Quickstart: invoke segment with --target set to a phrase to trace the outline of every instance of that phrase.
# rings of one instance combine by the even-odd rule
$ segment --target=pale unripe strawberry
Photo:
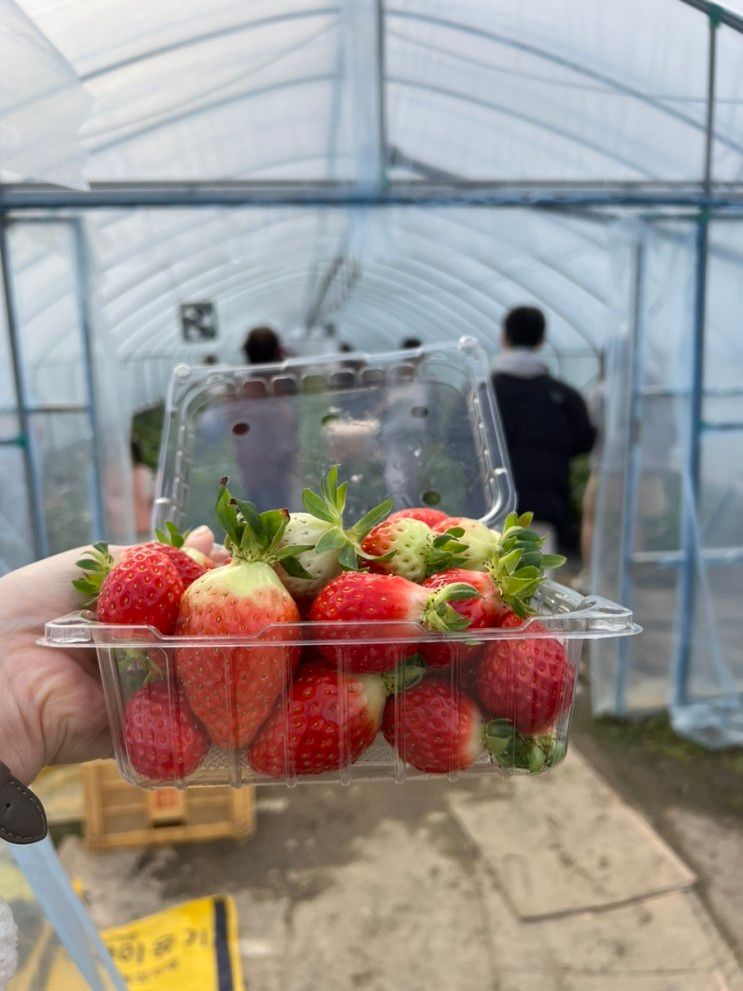
[[[333,529],[333,525],[306,512],[291,513],[284,533],[283,542],[292,545],[311,545],[314,549],[297,554],[297,559],[308,574],[310,578],[294,577],[289,575],[279,562],[276,567],[277,572],[287,590],[297,598],[314,598],[329,581],[341,573],[338,550],[334,549],[319,552],[314,548],[325,535]]]
[[[497,550],[499,534],[478,521],[462,517],[449,517],[434,525],[433,529],[438,533],[442,534],[453,531],[457,543],[465,545],[458,553],[462,567],[481,571]]]
[[[296,599],[311,601],[329,581],[346,569],[356,570],[359,559],[371,556],[363,551],[361,543],[366,534],[389,513],[393,501],[387,500],[372,509],[350,528],[345,529],[343,516],[346,503],[348,482],[338,484],[338,466],[334,466],[321,481],[319,494],[307,488],[302,494],[306,512],[291,513],[281,541],[281,547],[302,546],[310,548],[294,555],[301,565],[298,572],[291,575],[285,565],[277,565],[277,572],[287,588]]]

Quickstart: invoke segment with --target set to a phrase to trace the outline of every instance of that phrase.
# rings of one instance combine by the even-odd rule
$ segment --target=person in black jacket
[[[519,512],[533,511],[537,522],[549,524],[556,531],[559,547],[572,551],[577,545],[577,526],[572,516],[570,504],[570,462],[573,457],[590,451],[597,435],[589,418],[585,402],[578,392],[566,384],[552,377],[539,352],[545,340],[546,323],[544,314],[539,308],[522,306],[511,310],[505,318],[502,337],[502,351],[495,363],[493,383],[504,428],[517,492]]]

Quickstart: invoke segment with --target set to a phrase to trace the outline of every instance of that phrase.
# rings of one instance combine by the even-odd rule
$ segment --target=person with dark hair
[[[570,501],[570,464],[572,457],[590,452],[595,441],[596,431],[589,418],[585,402],[576,390],[553,377],[539,352],[546,337],[546,321],[542,310],[531,306],[522,306],[511,310],[505,317],[501,342],[502,350],[495,363],[493,384],[505,432],[518,499],[519,512],[534,511],[536,521],[555,529],[558,545],[564,550],[573,551],[577,545],[578,527],[572,516]]]
[[[403,350],[414,350],[422,346],[421,340],[415,337],[407,337],[402,341],[401,348]]]
[[[248,334],[243,345],[243,350],[247,364],[255,365],[276,363],[282,360],[284,353],[278,334],[271,328],[267,326],[260,326],[252,329]]]

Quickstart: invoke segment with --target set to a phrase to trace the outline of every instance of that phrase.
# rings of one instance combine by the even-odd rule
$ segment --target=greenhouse
[[[743,282],[741,59],[743,15],[703,0],[633,0],[613,5],[557,0],[531,7],[512,3],[310,2],[158,6],[133,15],[130,3],[2,2],[6,84],[0,97],[3,289],[0,383],[3,478],[0,559],[3,570],[101,534],[122,542],[134,536],[126,492],[128,437],[132,416],[161,402],[174,364],[237,360],[246,328],[263,322],[277,326],[297,354],[318,354],[334,347],[333,334],[356,351],[388,351],[409,335],[429,344],[471,335],[492,355],[503,314],[511,305],[536,300],[549,314],[548,350],[555,372],[582,390],[591,389],[604,368],[609,417],[592,572],[593,590],[633,606],[647,633],[641,642],[603,648],[592,657],[594,706],[621,714],[673,705],[677,724],[715,744],[742,738],[739,694],[743,672],[737,604],[743,587],[741,334],[736,330]],[[206,302],[216,337],[184,332],[183,308]],[[653,45],[636,46],[638,33],[653,37]]]

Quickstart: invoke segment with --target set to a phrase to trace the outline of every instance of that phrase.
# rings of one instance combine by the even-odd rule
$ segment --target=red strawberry
[[[96,544],[88,557],[78,562],[84,573],[84,578],[73,582],[74,587],[88,595],[97,596],[96,614],[99,622],[126,625],[143,625],[153,627],[166,635],[171,633],[184,587],[175,566],[158,550],[148,546],[136,547],[127,552],[115,567],[105,544]]]
[[[460,583],[450,584],[434,593],[399,576],[371,574],[363,572],[346,572],[329,583],[314,601],[310,613],[310,619],[323,626],[317,631],[318,639],[340,640],[366,638],[368,643],[339,647],[325,643],[318,643],[319,650],[331,663],[346,664],[348,670],[355,672],[383,672],[399,664],[411,651],[412,644],[398,641],[400,637],[414,638],[419,632],[419,624],[432,631],[444,632],[465,629],[468,623],[448,603],[461,598],[470,598],[476,593],[472,586]],[[338,621],[356,625],[344,627],[336,625]]]
[[[425,523],[432,528],[438,523],[448,518],[446,513],[437,509],[426,507],[415,507],[396,511],[389,516],[388,520],[407,518],[415,519]]]
[[[419,770],[429,773],[448,773],[469,767],[485,750],[484,734],[485,723],[478,707],[468,696],[452,688],[444,679],[428,678],[416,687],[387,702],[381,730],[388,742],[396,748],[401,758]]]
[[[161,682],[146,685],[135,693],[126,704],[123,720],[123,738],[131,765],[140,774],[154,781],[176,781],[189,775],[201,764],[209,748],[208,738],[193,714],[181,692]]]
[[[517,767],[535,773],[559,763],[565,753],[564,742],[551,733],[537,738],[521,736],[507,720],[485,721],[479,708],[469,696],[454,687],[438,674],[387,701],[382,724],[382,733],[405,762],[426,773],[450,773],[468,769],[481,755],[488,754],[493,762],[507,771]]]
[[[175,564],[184,583],[184,587],[187,587],[207,570],[211,570],[215,566],[209,557],[198,549],[186,546],[185,541],[188,533],[182,534],[172,522],[166,521],[164,530],[156,530],[157,541],[153,545],[157,547]]]
[[[170,560],[177,571],[185,589],[204,573],[206,569],[181,548],[152,541],[126,550],[122,553],[120,561],[124,561],[137,551],[144,549],[158,552]]]
[[[277,705],[251,745],[248,756],[251,767],[259,773],[274,777],[318,774],[339,769],[347,764],[352,764],[373,742],[380,729],[387,693],[383,679],[375,675],[344,675],[317,661],[304,665],[292,685],[286,702]]]
[[[574,672],[568,661],[564,647],[557,639],[529,637],[528,633],[511,639],[496,640],[490,643],[481,661],[478,676],[478,694],[483,705],[492,715],[510,720],[521,734],[539,735],[550,730],[558,717],[568,709],[573,698]],[[523,625],[523,620],[510,612],[500,624],[501,628],[515,628]],[[533,620],[527,630],[537,633],[544,631],[544,626]]]
[[[507,610],[503,604],[498,590],[489,574],[461,568],[453,568],[434,575],[423,582],[423,587],[433,590],[437,590],[451,583],[466,583],[474,587],[480,595],[467,599],[459,599],[452,603],[452,608],[469,621],[468,630],[497,626]],[[481,648],[459,643],[440,643],[421,642],[419,649],[428,665],[435,667],[445,667],[458,657],[461,664],[473,657],[474,652],[479,652]]]
[[[215,744],[229,749],[248,745],[271,711],[299,657],[299,648],[291,645],[300,636],[298,628],[264,630],[277,624],[298,624],[300,617],[296,606],[272,567],[280,558],[285,568],[294,568],[292,553],[297,547],[278,548],[289,516],[285,509],[258,514],[253,504],[232,500],[225,486],[217,506],[217,516],[227,532],[227,545],[232,554],[232,564],[207,571],[188,588],[182,597],[175,633],[180,636],[236,636],[242,639],[256,638],[257,643],[243,646],[182,646],[176,651],[175,664],[190,704]]]

